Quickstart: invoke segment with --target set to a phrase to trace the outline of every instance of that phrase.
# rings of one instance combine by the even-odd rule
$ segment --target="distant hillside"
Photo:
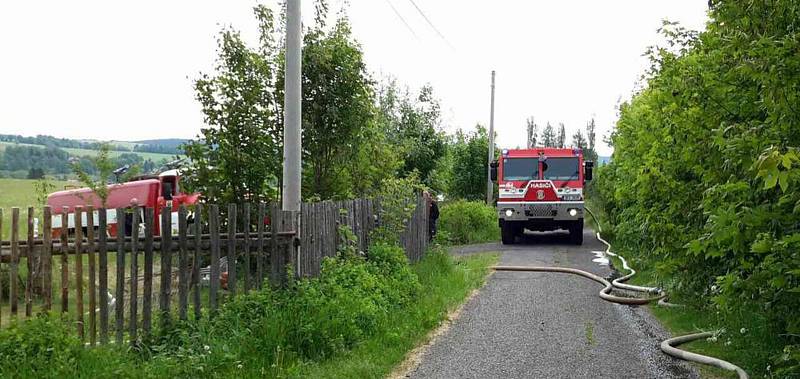
[[[87,158],[96,155],[101,143],[108,143],[112,151],[110,156],[116,160],[116,165],[120,167],[127,164],[138,164],[146,172],[157,170],[163,163],[174,160],[176,156],[183,154],[177,147],[186,141],[182,139],[156,139],[131,142],[127,141],[100,141],[86,139],[82,140],[59,138],[43,135],[32,137],[0,134],[0,177],[24,178],[35,176],[37,171],[42,171],[48,175],[57,175],[64,178],[72,173],[68,162],[77,158],[88,163]]]
[[[135,144],[152,145],[156,145],[176,149],[188,141],[187,139],[171,138],[166,139],[157,139],[134,141],[130,141]]]

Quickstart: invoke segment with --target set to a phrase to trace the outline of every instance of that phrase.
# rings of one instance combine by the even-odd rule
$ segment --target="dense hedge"
[[[775,357],[775,364],[787,375],[798,370],[800,335],[800,221],[800,2],[789,0],[739,2],[714,2],[706,32],[692,33],[667,23],[663,30],[670,47],[649,50],[652,66],[648,73],[646,87],[621,107],[618,125],[612,137],[614,149],[613,162],[598,170],[596,189],[613,227],[617,245],[644,263],[655,266],[664,283],[687,300],[719,312],[723,319],[750,319],[769,331],[786,348]]]
[[[455,245],[494,241],[499,240],[498,218],[494,207],[486,206],[483,202],[458,200],[444,204],[440,210],[440,218],[438,224],[437,240],[442,243]]]

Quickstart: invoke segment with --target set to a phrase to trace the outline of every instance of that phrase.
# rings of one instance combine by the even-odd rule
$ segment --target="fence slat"
[[[280,259],[281,254],[278,251],[277,234],[280,223],[280,215],[277,205],[272,205],[271,208],[270,224],[272,239],[271,237],[270,260],[270,281],[273,286],[277,286],[281,284],[280,279],[281,264]]]
[[[251,261],[250,256],[251,255],[250,227],[251,222],[250,215],[250,203],[245,203],[243,206],[243,211],[242,222],[244,237],[244,268],[243,272],[244,282],[244,291],[245,293],[249,292],[251,287],[250,282]]]
[[[179,209],[179,297],[179,317],[182,321],[187,319],[187,315],[188,269],[187,232],[187,211],[185,205],[181,205]]]
[[[25,289],[25,317],[31,317],[32,313],[33,289],[35,275],[39,274],[39,270],[34,267],[35,256],[34,255],[33,243],[34,239],[33,231],[34,208],[29,206],[27,217],[27,243],[25,255],[26,255],[27,279]]]
[[[228,278],[227,287],[231,298],[236,297],[237,277],[236,262],[237,264],[236,242],[237,210],[236,204],[228,204],[228,236],[227,259],[227,264]]]
[[[160,247],[161,265],[160,307],[162,323],[167,324],[170,322],[170,305],[172,274],[172,251],[171,246],[172,238],[171,209],[164,206],[161,210],[161,217],[160,230],[162,238]]]
[[[2,208],[0,208],[0,245],[2,245],[3,239],[3,224],[4,212]],[[2,297],[3,291],[2,280],[0,280],[0,304],[2,304]],[[0,306],[0,325],[2,325],[2,306]],[[2,268],[2,262],[0,259],[0,268]]]
[[[43,234],[44,248],[41,265],[42,273],[42,293],[44,300],[42,308],[46,312],[50,311],[52,307],[52,210],[50,206],[45,206],[43,209]],[[0,219],[2,219],[2,210],[0,210]],[[2,230],[2,221],[0,221],[0,230]],[[0,234],[0,241],[2,241],[2,237]],[[0,293],[2,293],[2,289],[0,286]]]
[[[116,307],[115,311],[116,341],[117,345],[121,346],[123,342],[124,324],[124,297],[125,275],[125,246],[126,226],[125,228],[126,210],[123,208],[116,208],[117,241],[116,272],[116,285],[115,290],[116,294],[115,303]]]
[[[19,279],[18,274],[19,252],[18,234],[19,230],[19,208],[15,207],[12,210],[11,246],[11,257],[9,270],[10,274],[10,279],[9,283],[10,291],[10,308],[11,314],[14,318],[18,318],[18,285]]]
[[[257,237],[258,239],[257,245],[256,266],[257,264],[256,287],[261,290],[263,284],[264,278],[264,225],[266,214],[265,203],[258,203]]]
[[[75,275],[76,325],[81,342],[83,342],[85,338],[84,331],[84,318],[83,295],[83,259],[82,252],[83,230],[83,210],[82,206],[75,206],[75,223],[74,227],[75,233],[75,241],[74,245],[75,249],[75,254],[74,258],[75,264]]]
[[[219,210],[218,205],[214,204],[210,206],[209,213],[209,225],[211,240],[210,284],[209,301],[209,306],[211,314],[214,314],[217,308],[217,294],[220,282],[219,262],[220,250],[219,227]]]
[[[139,241],[139,226],[140,222],[139,217],[140,208],[134,204],[131,208],[131,230],[130,277],[130,287],[129,291],[130,295],[129,316],[129,337],[131,344],[136,344],[138,327],[138,288],[139,284],[138,269]]]
[[[145,225],[144,235],[144,273],[142,315],[142,327],[144,336],[149,336],[151,331],[152,317],[153,285],[153,265],[154,261],[153,252],[153,243],[154,215],[154,208],[146,208],[144,221]]]
[[[98,213],[98,223],[99,239],[98,243],[99,265],[99,287],[100,331],[100,344],[108,344],[109,293],[108,288],[108,257],[107,234],[107,212],[105,208],[101,208]]]
[[[201,265],[200,254],[202,238],[202,204],[197,204],[195,208],[194,228],[195,238],[195,243],[193,251],[192,270],[193,299],[195,319],[200,319],[201,315],[200,282],[200,267]]]
[[[95,256],[96,252],[94,220],[94,210],[93,206],[88,206],[86,210],[87,220],[87,255],[89,275],[88,279],[89,305],[89,338],[91,347],[95,345],[97,341],[96,312],[96,288],[95,284],[96,276],[96,267]]]

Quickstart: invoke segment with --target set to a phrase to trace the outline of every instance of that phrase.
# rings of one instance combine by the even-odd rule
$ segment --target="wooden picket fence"
[[[65,217],[61,221],[60,235],[54,239],[51,227],[55,211],[45,206],[41,212],[42,236],[34,236],[35,208],[27,208],[27,225],[20,224],[20,208],[11,208],[11,238],[3,237],[3,209],[0,209],[0,272],[7,270],[8,288],[0,277],[0,327],[7,325],[10,320],[31,317],[36,309],[52,311],[54,301],[59,304],[58,311],[74,320],[79,338],[91,344],[131,341],[150,334],[155,317],[168,324],[175,317],[182,320],[213,316],[222,302],[262,286],[266,282],[279,287],[287,281],[287,267],[292,267],[297,277],[318,276],[323,258],[336,255],[339,225],[347,225],[355,233],[360,248],[366,251],[371,231],[380,223],[380,207],[377,201],[368,198],[348,201],[303,204],[299,216],[266,204],[230,204],[223,210],[217,205],[181,206],[178,212],[176,232],[173,236],[172,212],[165,207],[158,216],[151,207],[143,210],[115,209],[116,215],[128,214],[131,220],[129,229],[120,225],[118,239],[107,235],[107,214],[106,210],[76,207],[74,220],[85,220],[81,224],[97,226],[70,229]],[[428,244],[428,202],[419,195],[414,214],[400,240],[411,262],[419,261]],[[59,277],[60,296],[53,295],[54,276]],[[160,216],[161,235],[153,235]],[[21,226],[28,226],[23,240],[19,239]]]

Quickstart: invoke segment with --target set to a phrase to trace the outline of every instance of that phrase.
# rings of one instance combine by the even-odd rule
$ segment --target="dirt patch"
[[[434,329],[425,336],[421,344],[406,354],[404,361],[395,368],[387,377],[391,379],[399,379],[409,377],[411,372],[413,372],[421,362],[422,358],[429,348],[436,342],[439,337],[447,332],[455,321],[459,318],[465,306],[479,293],[482,287],[474,289],[457,308],[449,312],[438,328]],[[494,271],[490,271],[484,280],[484,284],[494,275]]]

